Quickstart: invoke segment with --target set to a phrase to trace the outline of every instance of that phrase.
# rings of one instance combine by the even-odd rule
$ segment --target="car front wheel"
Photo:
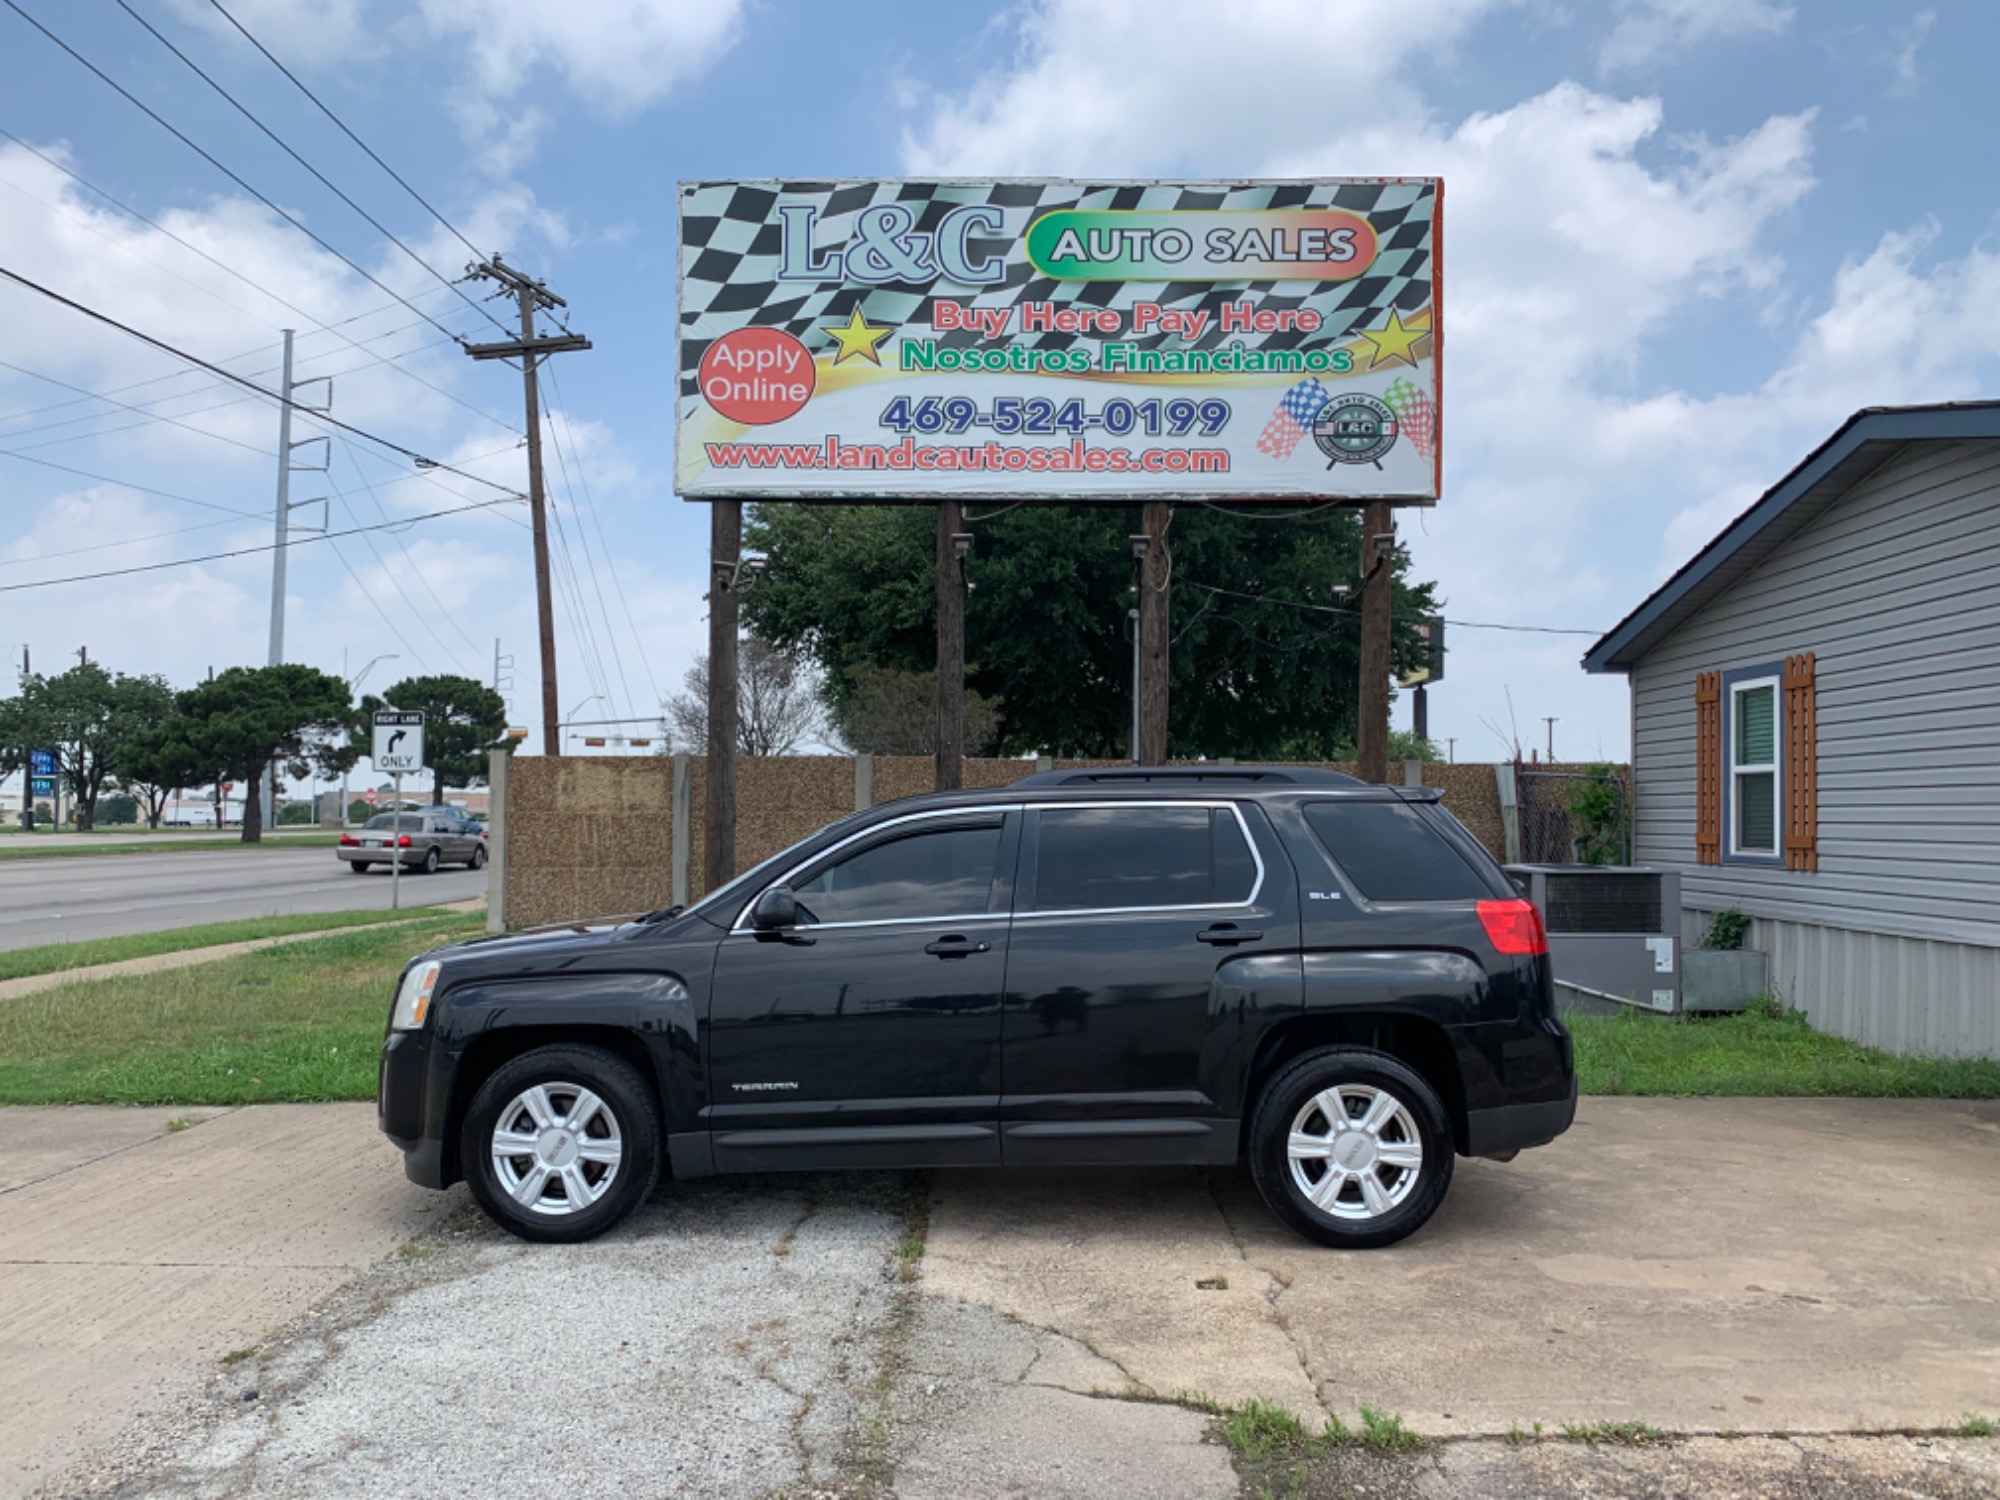
[[[487,862],[487,852],[484,845],[476,846],[471,857],[466,864],[469,869],[475,871],[483,869]]]
[[[1251,1168],[1260,1192],[1276,1215],[1308,1238],[1336,1248],[1373,1248],[1393,1244],[1419,1229],[1442,1203],[1453,1171],[1453,1134],[1443,1104],[1423,1077],[1393,1056],[1369,1049],[1336,1047],[1308,1052],[1282,1068],[1263,1090],[1252,1123]]]
[[[498,1224],[524,1239],[548,1242],[576,1242],[596,1237],[623,1219],[650,1195],[660,1167],[660,1125],[650,1092],[632,1066],[610,1052],[583,1045],[555,1045],[534,1050],[501,1066],[479,1089],[466,1116],[461,1137],[461,1162],[474,1197]]]

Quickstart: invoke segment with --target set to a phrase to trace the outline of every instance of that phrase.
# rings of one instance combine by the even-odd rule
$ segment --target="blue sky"
[[[1915,7],[1767,0],[1434,0],[1391,7],[1262,0],[1049,0],[1004,6],[744,0],[226,0],[232,11],[460,229],[552,282],[596,348],[557,362],[550,471],[576,586],[558,613],[565,713],[647,716],[702,646],[707,513],[670,490],[675,180],[700,176],[943,174],[1174,176],[1433,174],[1445,177],[1445,501],[1402,529],[1455,619],[1542,627],[1605,628],[1858,405],[1994,395],[2000,367],[2000,264],[1991,253],[2000,10],[1970,1]],[[32,30],[0,10],[0,127],[249,278],[239,281],[0,138],[0,263],[243,373],[269,368],[278,325],[299,325],[302,375],[333,371],[339,417],[504,483],[521,484],[519,379],[459,355],[434,328],[284,223]],[[0,445],[101,479],[0,458],[0,585],[163,562],[268,542],[276,415],[144,348],[5,286],[1,288]],[[509,655],[516,722],[536,717],[528,533],[506,508],[294,549],[286,655],[338,671],[394,651],[367,685],[418,669],[489,674],[495,636]],[[112,667],[191,681],[209,666],[264,659],[270,562],[260,555],[0,595],[0,651],[54,671],[81,645]],[[22,0],[23,8],[444,329],[494,336],[478,314],[287,159],[112,0]],[[1623,682],[1586,679],[1575,663],[1589,637],[1460,629],[1431,723],[1467,759],[1543,741],[1551,714],[1561,754],[1623,756],[1629,739]],[[344,139],[203,0],[131,0],[135,9],[439,271],[457,275],[465,248]],[[294,496],[328,494],[335,529],[457,506],[493,492],[333,443],[331,474],[298,476]],[[42,378],[116,396],[141,414],[82,400]]]

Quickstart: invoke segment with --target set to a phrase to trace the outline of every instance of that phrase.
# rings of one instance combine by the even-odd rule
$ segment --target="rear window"
[[[1493,895],[1482,877],[1414,807],[1400,802],[1343,801],[1308,804],[1304,812],[1309,826],[1338,865],[1367,900],[1387,902],[1480,900]]]
[[[424,827],[424,820],[416,815],[378,814],[367,821],[363,828],[367,830],[396,830],[406,832],[421,832]]]

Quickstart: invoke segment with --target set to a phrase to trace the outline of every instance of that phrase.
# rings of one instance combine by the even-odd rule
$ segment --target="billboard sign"
[[[1440,488],[1439,180],[1324,179],[1311,181],[1094,183],[1066,181],[706,181],[681,184],[676,488],[687,498],[753,497],[923,501],[952,497],[1123,501],[1164,498],[1436,501]]]

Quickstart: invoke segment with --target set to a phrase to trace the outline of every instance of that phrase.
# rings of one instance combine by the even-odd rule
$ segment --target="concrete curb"
[[[219,961],[271,948],[336,935],[370,932],[405,925],[418,919],[415,915],[397,920],[329,928],[152,955],[0,981],[0,1003],[68,985],[140,974],[162,972]],[[422,909],[428,913],[473,913],[484,909],[484,897]]]

